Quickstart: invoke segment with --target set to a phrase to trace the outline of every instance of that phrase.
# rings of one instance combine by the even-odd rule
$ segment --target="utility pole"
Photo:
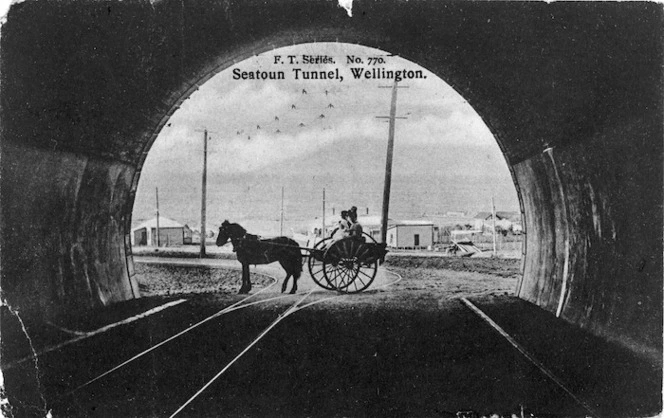
[[[160,244],[160,237],[159,239],[160,234],[159,215],[159,202],[158,193],[158,189],[156,186],[156,243],[158,248]]]
[[[382,211],[381,227],[382,243],[387,243],[387,231],[391,182],[392,166],[394,142],[395,124],[395,119],[407,119],[404,117],[397,117],[396,112],[397,88],[407,88],[407,86],[398,86],[396,79],[393,86],[379,86],[379,88],[391,88],[392,92],[390,112],[390,116],[376,116],[376,118],[385,118],[389,119],[389,129],[385,175]]]
[[[206,237],[206,195],[207,173],[207,152],[208,132],[206,128],[204,131],[204,146],[203,161],[202,184],[202,198],[201,211],[200,252],[200,257],[202,258],[206,256],[206,249],[205,245]]]
[[[205,245],[206,237],[206,198],[207,176],[207,152],[208,134],[210,133],[206,128],[202,130],[196,130],[196,132],[203,132],[204,134],[203,141],[204,139],[203,154],[202,186],[201,218],[200,239],[200,257],[202,258],[206,256],[206,249]]]

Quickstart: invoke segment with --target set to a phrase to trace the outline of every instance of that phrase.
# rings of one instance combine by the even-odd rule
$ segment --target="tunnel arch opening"
[[[250,186],[236,192],[213,190],[215,179],[228,182],[238,171],[253,174],[260,169],[248,167],[257,164],[245,155],[255,153],[256,159],[280,158],[266,154],[264,148],[275,147],[288,149],[294,154],[280,157],[301,166],[281,168],[296,176],[280,180],[287,185],[287,205],[298,205],[297,215],[288,206],[286,227],[266,227],[266,222],[248,230],[263,236],[297,233],[306,246],[302,233],[310,235],[313,223],[337,221],[344,204],[359,206],[365,228],[380,242],[380,207],[383,188],[387,125],[383,128],[376,116],[389,113],[389,89],[394,75],[403,76],[398,115],[410,115],[398,121],[395,177],[398,181],[391,200],[390,223],[425,219],[432,224],[430,239],[418,231],[417,236],[395,242],[396,232],[392,231],[390,247],[451,251],[452,240],[474,239],[489,254],[492,240],[482,233],[493,227],[486,219],[479,220],[475,215],[491,213],[491,201],[496,198],[500,220],[497,227],[502,233],[498,240],[499,255],[509,247],[509,257],[521,257],[525,244],[521,239],[520,194],[514,191],[514,174],[506,163],[503,148],[481,118],[467,101],[441,78],[416,64],[379,49],[339,42],[327,43],[319,41],[281,47],[273,43],[262,53],[248,52],[244,61],[238,57],[206,72],[176,102],[161,120],[150,146],[169,141],[158,151],[162,162],[149,164],[148,171],[153,172],[160,167],[181,167],[184,172],[196,167],[198,177],[188,178],[189,214],[179,210],[177,218],[189,228],[200,223],[200,180],[203,126],[209,131],[208,154],[208,231],[225,220],[244,215],[215,198],[215,193],[233,201],[250,190]],[[144,186],[133,215],[146,222],[154,206],[155,175],[150,174],[150,186]],[[303,195],[293,196],[294,180],[318,185]],[[335,173],[347,169],[365,188],[349,185]],[[148,153],[144,152],[133,183],[138,191],[137,178],[143,173]],[[417,196],[404,190],[404,178],[410,179],[410,188],[423,183]],[[327,213],[321,217],[321,189],[327,189]],[[424,188],[437,196],[434,203],[423,204]],[[278,202],[279,185],[274,183],[272,199]],[[410,209],[399,205],[400,197],[408,198]],[[437,186],[436,181],[454,183],[454,188]],[[346,185],[346,190],[334,190],[334,181]],[[184,147],[197,149],[184,159]],[[375,191],[368,193],[366,187],[369,177]],[[241,140],[249,151],[237,151]],[[217,120],[202,120],[211,112]],[[160,188],[163,206],[167,192]],[[175,172],[162,176],[173,181]],[[269,110],[257,112],[252,109],[262,106]],[[176,152],[179,161],[167,159]],[[249,205],[253,212],[259,211],[258,205]],[[302,215],[302,207],[306,207],[310,216]],[[433,155],[446,157],[439,160],[428,158]],[[311,81],[308,75],[325,78]],[[315,156],[327,152],[325,160]],[[342,151],[354,148],[351,156]],[[266,80],[271,74],[280,80]],[[196,226],[194,241],[200,236]],[[132,229],[131,242],[137,242]],[[346,132],[349,125],[357,132]],[[335,152],[343,156],[334,160]]]

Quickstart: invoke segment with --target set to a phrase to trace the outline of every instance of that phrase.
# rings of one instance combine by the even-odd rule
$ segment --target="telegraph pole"
[[[203,160],[202,183],[202,193],[201,216],[200,246],[200,257],[202,258],[206,256],[206,249],[205,245],[206,237],[206,194],[207,172],[207,151],[208,133],[207,129],[204,129],[204,145]]]
[[[204,134],[203,138],[204,142],[203,151],[203,159],[202,182],[202,190],[201,213],[200,248],[200,257],[202,258],[206,256],[205,240],[206,236],[206,198],[207,176],[207,152],[208,135],[210,132],[205,128],[202,130],[196,130],[196,132],[203,132]]]
[[[392,166],[394,142],[395,124],[395,119],[407,119],[404,117],[397,117],[396,114],[397,88],[407,88],[407,86],[398,86],[396,79],[393,86],[379,86],[379,88],[391,88],[392,92],[390,112],[390,116],[376,116],[376,118],[385,118],[389,119],[389,129],[385,175],[382,211],[381,228],[382,242],[387,244],[387,231],[391,183]]]
[[[202,258],[206,256],[206,249],[205,245],[206,237],[206,198],[207,176],[207,155],[208,151],[207,146],[209,140],[208,135],[210,133],[215,133],[217,132],[208,131],[206,127],[202,130],[196,130],[196,132],[203,132],[203,159],[202,182],[201,212],[200,247],[200,257]]]

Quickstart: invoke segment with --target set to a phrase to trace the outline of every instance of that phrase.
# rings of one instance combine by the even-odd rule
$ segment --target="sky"
[[[268,212],[280,211],[281,186],[287,190],[291,219],[304,219],[315,215],[311,200],[319,204],[321,188],[327,188],[336,205],[364,205],[378,211],[382,195],[388,127],[387,119],[376,116],[389,116],[393,79],[355,79],[350,68],[421,71],[422,79],[400,80],[397,95],[397,116],[403,118],[396,121],[393,181],[407,191],[393,197],[397,213],[401,198],[408,195],[410,211],[402,211],[401,217],[430,212],[438,204],[428,199],[426,211],[417,209],[418,192],[425,199],[433,189],[450,189],[450,183],[469,183],[463,199],[447,194],[441,197],[440,208],[458,211],[490,210],[486,203],[496,189],[498,210],[517,210],[518,203],[506,163],[492,134],[471,106],[444,81],[420,66],[382,51],[357,45],[334,43],[315,43],[271,50],[230,66],[206,82],[183,103],[160,132],[145,162],[134,209],[134,221],[151,216],[155,206],[154,189],[160,187],[160,208],[169,208],[169,202],[179,201],[168,210],[171,217],[193,222],[200,211],[203,129],[209,130],[208,155],[209,203],[220,209],[219,217],[249,218],[248,212],[254,212],[257,218]],[[311,80],[295,79],[294,67],[306,71],[331,71],[344,79]],[[256,70],[266,72],[283,71],[283,80],[243,79],[237,75],[256,74]],[[328,64],[303,64],[304,55],[328,57]],[[473,197],[472,189],[482,183],[482,196]],[[359,58],[363,63],[348,64],[347,55]],[[290,64],[289,55],[299,62]]]

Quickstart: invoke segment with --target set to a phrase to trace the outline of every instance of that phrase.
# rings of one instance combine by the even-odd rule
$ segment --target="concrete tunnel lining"
[[[48,317],[64,311],[82,311],[137,296],[128,237],[133,199],[143,161],[158,132],[181,101],[213,74],[254,53],[298,43],[332,41],[356,43],[388,51],[423,66],[443,79],[467,99],[492,131],[504,153],[521,198],[527,231],[527,251],[518,296],[575,324],[655,358],[662,355],[662,7],[651,3],[522,3],[355,1],[352,19],[333,2],[306,0],[265,3],[258,1],[226,2],[207,0],[185,5],[180,1],[144,2],[73,2],[29,1],[12,6],[2,30],[0,111],[2,148],[0,244],[3,300],[25,312]]]

